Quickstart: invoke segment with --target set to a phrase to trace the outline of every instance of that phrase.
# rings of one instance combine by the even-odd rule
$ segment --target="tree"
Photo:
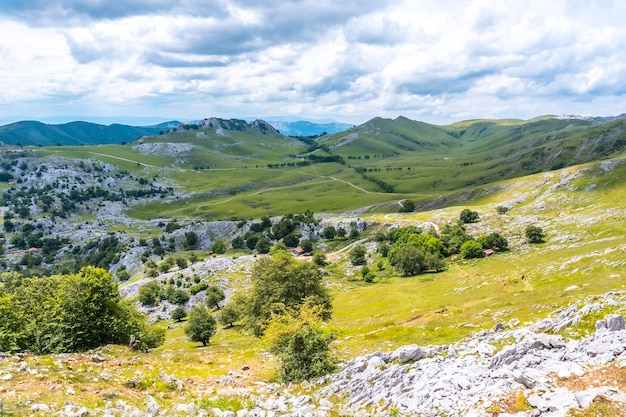
[[[497,206],[496,209],[497,213],[503,215],[508,213],[509,208],[505,206]]]
[[[299,262],[286,252],[278,252],[270,257],[263,257],[255,263],[252,270],[253,286],[245,306],[246,312],[246,327],[252,330],[256,336],[260,336],[272,313],[278,311],[295,311],[305,304],[319,306],[319,311],[324,319],[330,318],[332,308],[330,296],[322,282],[322,276],[321,272],[316,264]]]
[[[464,209],[460,214],[460,221],[463,223],[473,223],[478,221],[479,220],[479,216],[477,212],[469,209]]]
[[[193,231],[188,231],[190,232],[186,232],[184,236],[185,236],[184,244],[185,248],[191,250],[196,249],[196,246],[198,241],[198,237],[197,233]]]
[[[413,212],[415,209],[415,203],[411,200],[410,200],[406,199],[408,200],[403,200],[401,204],[402,206],[400,210],[398,211],[403,212]]]
[[[499,251],[506,251],[508,248],[508,241],[498,233],[494,232],[486,236],[480,236],[476,241],[481,244],[484,249],[493,249]]]
[[[322,235],[325,239],[329,239],[330,240],[334,239],[337,233],[337,232],[334,226],[328,226],[323,229]]]
[[[360,234],[357,228],[352,228],[349,234],[349,238],[352,239],[356,239],[358,238]]]
[[[342,227],[338,227],[340,228],[336,229],[336,236],[341,239],[345,238],[346,234],[347,236],[347,231]]]
[[[283,242],[287,247],[291,247],[292,248],[298,246],[299,240],[299,235],[295,233],[291,233],[283,237]]]
[[[231,243],[232,247],[236,249],[240,249],[244,247],[245,241],[243,237],[239,236],[238,236],[234,238]]]
[[[209,286],[206,290],[206,303],[208,308],[213,308],[220,309],[219,303],[225,299],[225,295],[223,290],[217,286]]]
[[[161,287],[157,281],[151,281],[139,287],[138,298],[142,305],[146,306],[147,305],[154,305],[157,300],[159,296],[160,290]]]
[[[298,243],[300,243],[300,247],[303,249],[304,253],[309,253],[313,251],[313,243],[308,239],[303,239]]]
[[[315,252],[313,255],[313,261],[316,265],[324,267],[327,263],[325,254],[321,252]]]
[[[204,306],[196,306],[189,312],[188,323],[184,330],[190,341],[195,342],[201,342],[205,347],[209,342],[210,338],[216,333],[216,322],[214,318]]]
[[[421,249],[415,246],[405,245],[394,252],[390,259],[390,264],[401,272],[406,275],[415,275],[425,270],[425,254]]]
[[[220,241],[219,239],[214,241],[210,247],[211,252],[218,254],[222,254],[225,252],[226,248],[225,244],[221,239]]]
[[[147,318],[128,303],[122,300],[113,277],[105,270],[93,267],[84,267],[75,275],[57,275],[43,278],[35,277],[21,279],[19,286],[7,285],[7,279],[12,279],[12,275],[0,274],[0,306],[6,301],[11,310],[10,314],[5,315],[1,307],[2,317],[0,321],[0,344],[6,345],[8,340],[12,346],[10,350],[19,350],[28,349],[38,354],[68,352],[87,350],[110,343],[127,344],[131,334],[140,338],[144,343],[144,347],[154,347],[163,342],[164,332],[148,325]],[[16,320],[8,325],[4,322],[5,317]],[[3,296],[2,291],[9,293]]]
[[[469,259],[474,258],[478,258],[483,256],[483,247],[479,242],[472,240],[464,242],[460,249],[460,255],[464,258]]]
[[[268,254],[271,248],[271,243],[267,238],[263,237],[260,237],[262,238],[259,238],[255,246],[255,250],[259,253],[262,254]]]
[[[180,306],[178,307],[177,307],[172,311],[171,316],[172,320],[179,322],[187,316],[187,313],[184,307]]]
[[[352,265],[363,265],[367,262],[366,259],[366,252],[367,254],[366,248],[362,245],[357,245],[352,248],[352,249],[349,254],[350,262],[351,260]]]
[[[545,233],[542,228],[533,225],[529,225],[525,230],[525,235],[529,242],[530,243],[544,243]]]
[[[324,326],[320,313],[316,307],[304,306],[296,312],[282,315],[273,315],[266,331],[265,339],[269,342],[270,352],[277,356],[279,364],[278,375],[281,382],[298,382],[314,378],[318,378],[335,370],[337,361],[332,353],[330,345],[335,338],[334,333]]]
[[[240,311],[238,307],[233,303],[228,303],[219,313],[218,318],[219,322],[224,326],[233,327],[233,324],[240,319]]]

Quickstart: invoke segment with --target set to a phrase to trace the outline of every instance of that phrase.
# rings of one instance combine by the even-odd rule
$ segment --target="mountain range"
[[[36,146],[66,146],[104,144],[121,144],[133,141],[142,136],[152,136],[167,132],[182,124],[179,120],[174,120],[146,126],[136,126],[117,123],[107,125],[82,121],[77,121],[59,124],[49,124],[36,121],[21,121],[8,124],[0,127],[0,142],[9,145]],[[321,134],[342,132],[354,125],[337,122],[317,123],[306,121],[271,121],[270,124],[284,135],[291,136],[316,136]],[[185,124],[192,125],[199,123],[199,121],[194,121]]]

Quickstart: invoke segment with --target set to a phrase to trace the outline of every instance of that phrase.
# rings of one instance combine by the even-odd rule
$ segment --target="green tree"
[[[0,295],[9,305],[14,307],[8,317],[17,318],[16,322],[7,327],[0,318],[0,343],[5,344],[7,339],[19,349],[28,349],[38,354],[80,351],[111,343],[126,344],[132,333],[144,341],[144,347],[154,347],[163,342],[164,332],[148,325],[147,318],[128,303],[122,300],[113,277],[107,271],[94,267],[85,267],[76,274],[70,275],[58,275],[44,278],[34,277],[21,279],[19,286],[6,286],[6,279],[12,277],[2,274],[1,280],[5,282],[1,287],[12,292],[9,297]]]
[[[292,256],[285,252],[278,252],[272,256],[259,259],[252,268],[253,286],[246,307],[246,326],[258,336],[263,334],[263,330],[273,311],[298,310],[302,304],[317,305],[324,319],[330,318],[332,308],[330,297],[322,281],[322,275],[316,264],[297,262]]]
[[[303,306],[299,311],[287,314],[272,316],[265,334],[271,352],[277,356],[279,364],[278,375],[281,382],[298,382],[320,377],[336,370],[336,361],[330,345],[335,338],[334,333],[325,326],[316,307]]]
[[[339,239],[343,239],[347,235],[347,231],[342,227],[338,227],[340,228],[336,229],[336,235]]]
[[[197,233],[193,231],[190,231],[185,233],[185,237],[184,244],[185,248],[189,250],[193,250],[196,249],[196,246],[198,242],[198,237]]]
[[[460,221],[463,223],[473,223],[478,221],[479,219],[479,214],[475,211],[473,211],[469,209],[464,209],[460,214]]]
[[[401,204],[402,206],[400,210],[398,211],[403,212],[413,212],[415,209],[415,203],[411,200],[410,200],[406,199],[408,200],[403,200]]]
[[[471,240],[464,243],[463,244],[460,249],[460,255],[464,258],[469,259],[474,258],[478,258],[483,256],[483,249],[482,245],[478,242],[473,240]]]
[[[226,250],[226,248],[225,243],[221,240],[218,239],[214,241],[210,247],[211,252],[218,254],[223,254]]]
[[[225,295],[223,290],[217,286],[209,286],[206,290],[206,301],[207,307],[211,309],[214,308],[219,309],[220,307],[219,303],[225,299]]]
[[[529,225],[525,230],[525,235],[529,243],[543,243],[545,238],[545,233],[542,228],[533,225]]]
[[[393,266],[405,275],[415,275],[420,273],[426,269],[425,256],[423,250],[415,246],[409,245],[401,247],[395,251],[389,260],[390,264]]]
[[[508,207],[504,206],[498,206],[496,209],[497,213],[502,215],[507,214],[508,210],[509,210]]]
[[[291,233],[283,237],[283,242],[287,247],[291,247],[292,248],[298,246],[299,240],[299,235],[295,233]]]
[[[188,319],[188,323],[184,330],[190,341],[195,342],[201,342],[205,347],[209,342],[210,338],[216,333],[216,322],[214,318],[204,306],[196,306],[189,312]]]
[[[260,238],[259,238],[255,246],[255,250],[259,253],[262,254],[268,254],[271,248],[271,242],[266,237],[262,237]]]
[[[329,239],[330,240],[334,239],[337,234],[337,232],[334,226],[328,226],[323,229],[322,235],[325,239]]]
[[[320,252],[315,252],[313,255],[313,260],[314,264],[315,264],[322,267],[326,265],[327,264],[326,260],[326,256],[324,253]]]
[[[160,293],[161,287],[157,281],[150,281],[139,288],[138,294],[138,298],[141,304],[145,306],[148,305],[154,305],[158,299]]]
[[[313,251],[313,243],[308,239],[303,239],[298,243],[300,243],[300,247],[303,249],[304,253],[309,253]]]
[[[353,265],[363,265],[367,262],[366,257],[367,252],[365,247],[362,245],[357,245],[353,247],[349,253],[349,257],[352,264]]]
[[[171,316],[172,320],[179,322],[187,316],[187,313],[184,307],[180,306],[178,307],[177,307],[172,311]]]
[[[233,324],[240,319],[240,309],[233,303],[228,303],[222,309],[219,313],[218,318],[219,322],[224,326],[233,327]]]

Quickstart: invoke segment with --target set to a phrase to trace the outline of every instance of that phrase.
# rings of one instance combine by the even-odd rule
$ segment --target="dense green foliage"
[[[542,228],[539,227],[534,225],[529,225],[525,230],[525,235],[529,242],[532,243],[540,243],[544,242],[545,237],[545,233]]]
[[[470,210],[471,209],[464,209],[460,214],[459,218],[462,223],[473,223],[478,221],[479,220],[479,216],[478,212]]]
[[[187,315],[187,313],[183,306],[178,306],[180,307],[177,307],[173,310],[171,315],[171,319],[178,322],[185,318]]]
[[[215,319],[207,309],[203,306],[196,306],[189,312],[188,319],[188,323],[184,330],[190,341],[195,342],[200,342],[205,346],[209,343],[210,339],[216,332],[216,323]]]
[[[225,299],[225,295],[223,290],[217,286],[208,286],[206,290],[206,304],[208,308],[212,309],[214,308],[219,309],[220,305],[218,304]]]
[[[129,304],[122,300],[112,276],[104,270],[93,267],[84,267],[78,274],[23,278],[14,273],[0,273],[0,308],[1,312],[0,325],[0,351],[30,350],[36,353],[50,353],[80,351],[110,343],[127,344],[132,333],[145,343],[145,347],[154,347],[163,341],[163,333],[152,328],[148,325],[145,317]]]
[[[444,270],[446,265],[443,258],[449,254],[449,249],[441,239],[431,233],[425,234],[420,230],[413,226],[407,226],[409,227],[397,228],[389,232],[387,237],[379,243],[379,254],[386,254],[391,265],[405,275],[413,275],[425,272],[430,270],[438,272]]]
[[[255,335],[261,335],[272,313],[297,310],[303,305],[314,305],[319,306],[319,312],[325,320],[331,317],[331,299],[322,282],[322,275],[316,264],[298,262],[288,253],[280,251],[271,256],[261,258],[254,265],[252,272],[254,282],[248,298],[244,304],[246,325]]]
[[[336,362],[331,350],[330,344],[335,339],[335,335],[325,327],[319,313],[315,307],[304,306],[298,311],[280,315],[274,315],[270,320],[265,336],[271,352],[277,356],[279,361],[278,377],[281,382],[298,382],[323,376],[335,370]]]
[[[356,266],[359,265],[364,265],[367,261],[366,257],[367,253],[365,246],[361,245],[355,245],[350,251],[349,255],[351,263]]]

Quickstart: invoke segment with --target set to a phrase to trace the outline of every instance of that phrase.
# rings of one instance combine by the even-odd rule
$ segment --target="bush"
[[[107,344],[127,344],[132,333],[144,342],[144,347],[154,347],[163,342],[164,332],[149,325],[145,316],[121,298],[113,277],[105,270],[93,267],[84,267],[79,273],[71,275],[59,275],[42,278],[21,278],[19,286],[10,284],[16,275],[0,274],[0,288],[4,288],[4,293],[0,291],[0,348],[10,351],[27,349],[38,354],[83,351]]]
[[[460,221],[463,223],[473,223],[478,221],[479,220],[479,216],[477,212],[469,209],[464,209],[460,214]]]
[[[320,377],[334,371],[336,367],[336,360],[331,353],[330,343],[335,339],[334,334],[325,327],[316,308],[304,306],[298,313],[279,316],[273,316],[265,333],[271,352],[277,356],[279,362],[278,377],[282,382],[298,382]]]
[[[209,287],[208,283],[204,282],[199,282],[199,283],[189,288],[189,293],[190,291],[191,295],[195,295],[202,291],[207,289]],[[195,277],[194,280],[195,282]]]
[[[367,262],[366,259],[366,252],[367,254],[366,248],[362,245],[357,245],[350,251],[349,255],[351,263],[356,266],[359,265],[363,265]]]
[[[529,225],[525,230],[525,235],[529,242],[530,243],[540,243],[544,242],[545,234],[545,233],[542,228],[533,225]]]
[[[460,249],[460,255],[464,258],[469,259],[474,258],[478,258],[483,256],[483,248],[481,244],[476,241],[471,240],[464,242]]]
[[[141,304],[145,306],[148,305],[154,305],[158,299],[160,291],[160,285],[155,281],[151,281],[139,287],[138,298]]]

